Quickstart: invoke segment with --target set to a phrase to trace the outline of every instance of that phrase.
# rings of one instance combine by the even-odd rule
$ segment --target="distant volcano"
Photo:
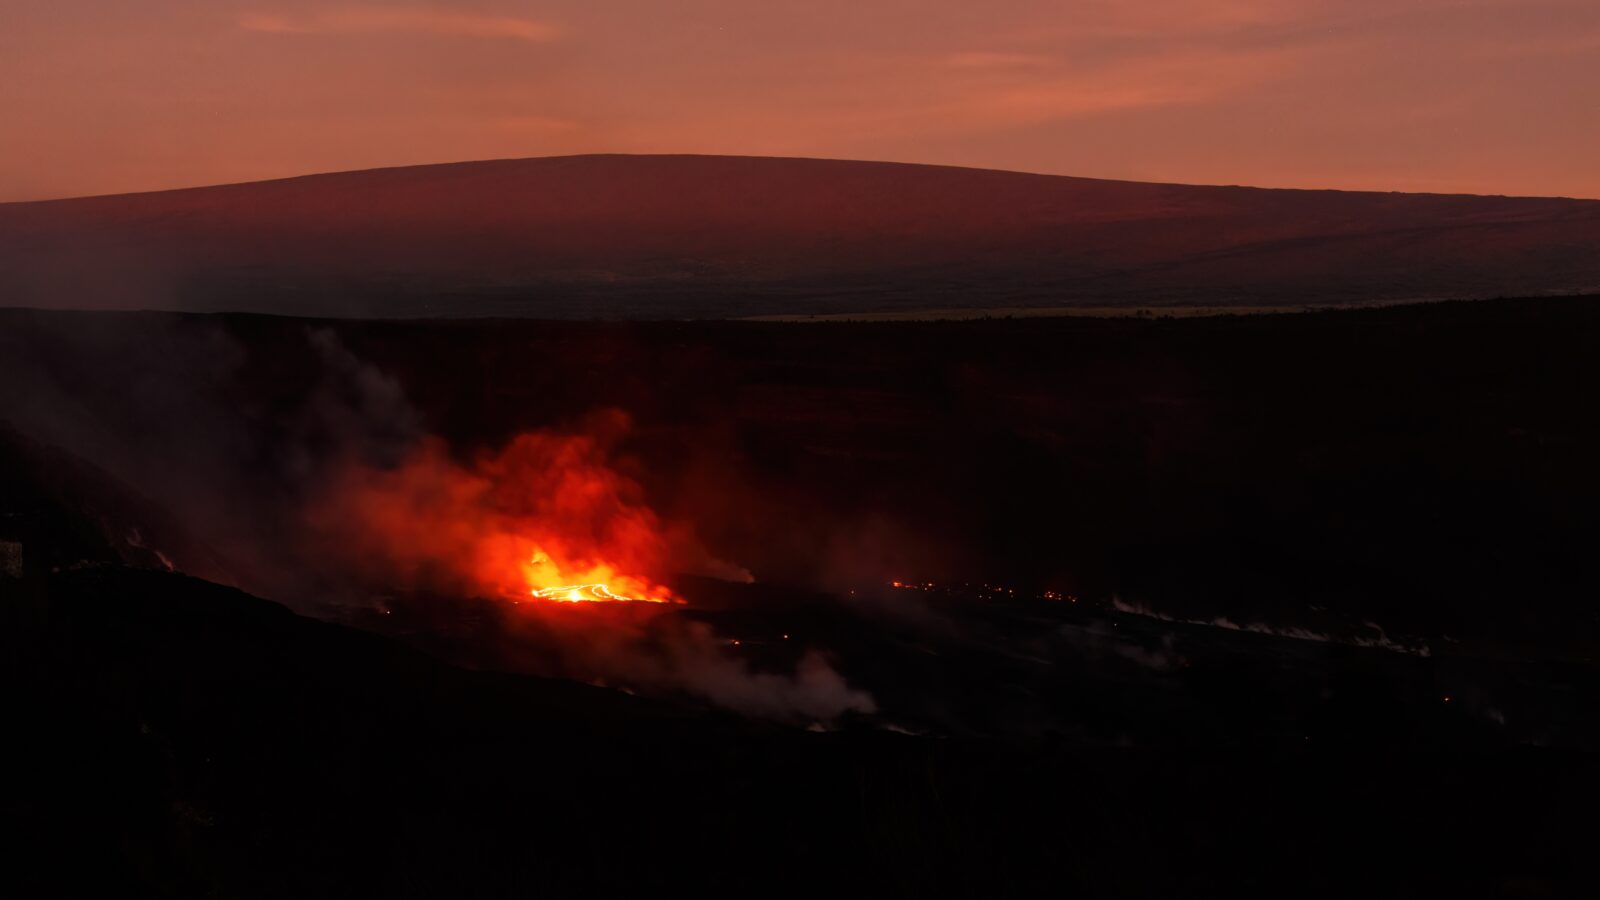
[[[1213,187],[1136,183],[909,164],[741,157],[600,155],[463,163],[330,174],[246,184],[72,200],[0,204],[0,305],[218,310],[361,316],[482,315],[624,318],[671,318],[1065,306],[1301,306],[1423,299],[1575,293],[1600,289],[1600,201]]]

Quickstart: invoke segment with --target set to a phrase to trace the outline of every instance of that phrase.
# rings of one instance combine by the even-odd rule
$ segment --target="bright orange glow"
[[[607,584],[598,583],[583,585],[570,585],[531,589],[532,597],[554,600],[558,602],[602,602],[613,601],[636,602],[667,602],[653,598],[638,598],[620,595],[612,592]]]
[[[683,603],[660,579],[663,574],[694,566],[703,556],[686,532],[665,525],[643,501],[641,488],[609,465],[613,443],[626,432],[627,418],[618,415],[594,419],[585,434],[529,433],[520,435],[499,451],[459,463],[440,442],[426,441],[396,467],[352,466],[312,519],[324,539],[331,538],[379,583],[502,598],[510,601]]]
[[[574,573],[564,572],[542,552],[534,555],[523,568],[533,598],[565,603],[594,602],[647,602],[656,603],[683,602],[664,589],[634,577],[618,574],[609,566],[600,564],[580,574],[577,580],[598,579],[587,583],[564,583]]]

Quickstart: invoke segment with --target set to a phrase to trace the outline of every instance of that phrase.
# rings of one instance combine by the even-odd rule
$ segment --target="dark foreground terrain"
[[[710,892],[1203,897],[1235,892],[1330,896],[1592,896],[1600,765],[1597,575],[1600,305],[1579,299],[1451,304],[1273,317],[793,325],[744,323],[352,322],[146,314],[0,312],[0,528],[8,722],[19,752],[4,810],[20,895],[329,896],[619,896],[694,886]],[[690,523],[710,551],[751,571],[753,585],[679,576],[688,605],[661,615],[711,627],[728,655],[762,671],[785,671],[803,648],[820,652],[876,706],[837,717],[826,734],[736,716],[684,691],[625,684],[645,697],[549,678],[505,604],[343,582],[291,539],[322,460],[431,433],[465,456],[529,429],[568,427],[607,407],[632,417],[616,459],[666,520]],[[167,568],[264,594],[324,621]]]
[[[627,896],[680,890],[785,896],[840,889],[889,896],[1211,896],[1242,893],[1342,897],[1593,896],[1593,813],[1600,773],[1591,756],[1530,748],[1377,751],[1344,747],[1097,749],[1053,742],[915,738],[863,728],[818,735],[686,711],[582,685],[456,669],[378,637],[297,617],[281,607],[183,576],[93,566],[7,586],[8,613],[32,603],[29,624],[8,621],[4,688],[11,748],[4,812],[7,880],[14,896],[438,897]]]

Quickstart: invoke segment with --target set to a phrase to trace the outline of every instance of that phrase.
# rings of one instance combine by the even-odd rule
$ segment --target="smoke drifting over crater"
[[[607,466],[608,445],[628,426],[625,414],[610,412],[590,417],[584,427],[571,433],[535,432],[520,434],[504,447],[467,462],[455,461],[442,439],[424,438],[394,464],[377,466],[355,463],[336,474],[325,491],[312,500],[308,532],[320,543],[335,547],[374,582],[527,602],[536,590],[602,584],[621,598],[670,602],[676,599],[661,583],[662,574],[698,565],[704,555],[683,527],[668,527],[647,507],[637,485]]]
[[[646,504],[641,488],[609,463],[614,445],[630,427],[626,414],[607,410],[590,416],[576,428],[522,433],[500,448],[461,462],[439,438],[422,437],[405,457],[390,466],[353,462],[335,475],[309,506],[306,532],[329,568],[354,575],[373,587],[423,591],[434,597],[470,596],[497,600],[496,619],[506,635],[498,643],[500,658],[543,672],[646,691],[682,692],[748,715],[803,722],[830,721],[848,712],[871,713],[877,708],[870,695],[851,687],[820,653],[807,651],[790,672],[758,671],[729,652],[731,642],[705,624],[674,616],[672,607],[688,602],[664,583],[672,574],[686,572],[749,580],[749,574],[708,554],[685,523],[666,523]],[[449,608],[436,611],[440,620],[451,616]]]
[[[501,446],[468,452],[431,433],[399,381],[351,351],[332,328],[305,328],[287,341],[300,375],[298,383],[258,383],[273,373],[226,329],[208,320],[130,315],[110,319],[75,315],[68,330],[42,320],[2,338],[0,416],[31,436],[82,457],[131,487],[152,510],[164,508],[224,565],[206,567],[173,551],[176,537],[142,531],[138,544],[175,567],[233,584],[307,611],[338,617],[392,591],[423,592],[439,607],[427,615],[442,626],[464,613],[454,598],[484,598],[504,607],[498,664],[648,692],[684,693],[746,714],[806,722],[832,720],[844,712],[874,710],[872,698],[851,688],[820,654],[805,654],[789,672],[756,672],[708,627],[670,614],[684,600],[665,584],[684,572],[746,582],[751,575],[705,550],[686,522],[664,520],[650,507],[642,486],[615,466],[616,447],[632,427],[626,412],[602,408],[565,426],[520,431]],[[573,607],[634,606],[605,612]],[[578,600],[662,601],[600,604]]]

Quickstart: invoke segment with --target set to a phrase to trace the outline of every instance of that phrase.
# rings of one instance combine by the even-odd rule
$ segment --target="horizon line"
[[[99,200],[244,187],[323,178],[431,168],[579,159],[620,158],[654,159],[681,158],[838,163],[952,170],[1137,185],[1207,189],[1352,194],[1401,195],[1423,197],[1465,197],[1495,199],[1566,201],[1580,203],[1600,202],[1600,197],[1595,198],[1564,195],[1477,193],[1466,191],[1414,191],[1374,188],[1343,188],[1202,183],[1088,176],[939,163],[835,157],[669,152],[654,153],[593,152],[521,157],[501,157],[373,166],[352,169],[330,170],[246,180],[115,192],[14,200],[0,200],[0,207]]]

